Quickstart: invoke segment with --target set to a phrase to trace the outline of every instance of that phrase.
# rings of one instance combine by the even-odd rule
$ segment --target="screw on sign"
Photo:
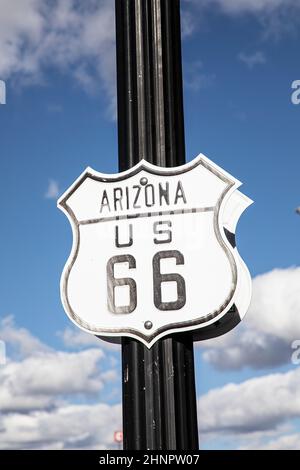
[[[249,273],[237,250],[235,243],[235,232],[238,219],[252,201],[239,191],[240,182],[203,155],[199,156],[190,163],[174,168],[164,168],[142,161],[130,170],[113,175],[102,174],[88,168],[58,201],[58,205],[70,220],[73,231],[73,248],[62,275],[61,286],[62,301],[68,315],[75,324],[87,332],[100,336],[118,339],[123,336],[137,339],[149,348],[159,339],[171,333],[190,331],[198,338],[217,336],[230,330],[242,319],[250,303],[251,291],[251,281]]]

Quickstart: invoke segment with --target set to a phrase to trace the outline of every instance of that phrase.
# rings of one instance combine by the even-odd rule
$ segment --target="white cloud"
[[[300,417],[300,398],[299,394],[300,380],[300,370],[299,368],[289,372],[268,375],[261,377],[248,380],[240,384],[229,384],[221,388],[212,390],[198,400],[199,418],[200,431],[203,433],[221,433],[242,434],[276,430],[280,430],[283,425],[290,419]]]
[[[116,113],[115,38],[114,4],[113,0],[86,0],[82,2],[75,0],[54,0],[47,2],[36,0],[0,0],[0,79],[9,79],[23,85],[30,84],[47,83],[47,69],[53,67],[74,78],[78,85],[91,92],[100,92],[106,97],[108,104],[108,116],[114,120]],[[282,20],[288,15],[290,28],[297,15],[293,13],[300,8],[299,2],[295,0],[202,0],[185,0],[182,10],[182,36],[190,36],[202,22],[202,14],[208,8],[217,8],[225,14],[233,15],[250,13],[255,14],[270,33],[276,33],[287,22]]]
[[[73,76],[81,86],[91,91],[103,91],[108,98],[111,118],[115,112],[115,62],[114,3],[110,0],[88,0],[80,3],[76,0],[54,0],[50,2],[41,2],[37,0],[0,0],[0,78],[5,79],[13,79],[22,84],[47,82],[47,67],[56,67],[63,73]]]
[[[272,12],[280,8],[289,8],[295,6],[299,6],[298,0],[203,0],[199,4],[199,0],[186,0],[186,2],[191,3],[197,3],[202,9],[209,6],[213,8],[219,7],[223,12],[231,14],[256,13]]]
[[[57,199],[60,193],[59,187],[57,181],[51,179],[49,182],[48,187],[45,193],[45,198],[50,199]]]
[[[237,369],[249,366],[257,369],[277,366],[290,362],[293,351],[291,345],[293,341],[300,338],[300,296],[299,292],[300,278],[300,266],[287,269],[277,269],[256,277],[253,281],[253,295],[249,310],[243,322],[231,332],[221,337],[197,344],[204,349],[203,358],[219,369]]]
[[[14,356],[21,357],[23,358],[39,352],[49,352],[50,348],[44,344],[37,338],[24,328],[21,328],[15,325],[14,317],[11,315],[3,318],[0,322],[0,338],[4,343],[8,343],[12,349],[11,354]]]
[[[79,352],[56,351],[46,346],[27,330],[16,326],[12,317],[7,317],[0,323],[0,338],[5,341],[10,354],[5,365],[0,366],[0,445],[1,449],[20,448],[101,448],[110,447],[114,430],[120,429],[121,418],[120,405],[90,404],[83,405],[73,404],[74,400],[99,400],[108,386],[111,390],[119,376],[109,354],[104,353],[99,344],[97,348],[89,348]]]
[[[191,36],[194,32],[197,26],[197,22],[198,18],[194,18],[196,17],[190,11],[186,9],[182,9],[181,16],[181,33],[183,38],[185,38]]]
[[[204,72],[203,67],[203,63],[200,61],[195,61],[187,64],[185,64],[184,70],[184,83],[186,87],[195,92],[210,86],[215,79],[215,75]]]
[[[52,411],[40,411],[32,413],[29,415],[13,414],[5,415],[2,420],[2,431],[0,427],[0,445],[2,449],[94,449],[96,450],[114,448],[113,439],[114,431],[121,429],[121,409],[120,405],[111,406],[106,404],[99,404],[95,405],[70,405],[58,408]]]
[[[62,340],[64,344],[67,348],[84,348],[93,346],[97,346],[97,348],[100,344],[102,348],[105,349],[117,351],[120,351],[120,345],[116,344],[106,341],[77,328],[72,328],[68,327],[62,332],[58,332],[58,335]]]
[[[253,69],[256,65],[262,65],[266,63],[266,59],[264,54],[262,51],[258,51],[252,54],[246,54],[242,52],[238,55],[238,59],[246,65],[249,69]]]
[[[271,335],[264,334],[254,329],[248,328],[246,324],[241,324],[233,331],[222,337],[200,344],[204,349],[203,356],[204,360],[212,365],[219,370],[238,370],[247,367],[251,367],[255,369],[270,368],[282,365],[288,363],[291,359],[292,352],[290,344],[278,338]]]
[[[40,353],[18,362],[10,361],[3,367],[0,368],[0,410],[3,412],[11,412],[14,410],[26,410],[28,411],[55,405],[60,397],[69,395],[88,394],[98,394],[107,380],[107,371],[101,371],[100,360],[104,359],[104,352],[100,349],[91,349],[75,353],[71,353],[56,351],[45,353]]]
[[[26,74],[33,70],[31,62],[25,51],[22,53],[22,47],[26,45],[31,48],[37,47],[37,46],[45,25],[45,20],[39,8],[39,2],[36,0],[16,0],[12,2],[9,0],[0,0],[0,7],[0,73],[4,78],[9,77],[11,72],[17,72],[21,71]]]
[[[68,327],[62,332],[58,332],[58,335],[62,340],[65,346],[69,348],[78,348],[94,346],[99,346],[100,340],[95,336],[85,332],[77,328]]]
[[[257,450],[299,450],[300,448],[300,435],[299,433],[297,434],[289,434],[281,436],[279,438],[272,440],[266,444],[257,446]]]
[[[266,11],[273,11],[281,7],[285,7],[298,4],[296,0],[212,0],[214,1],[209,0],[209,3],[214,3],[221,7],[224,12],[233,13],[260,13]],[[206,0],[206,4],[208,1]]]
[[[63,336],[70,345],[88,348],[78,352],[56,351],[48,348],[26,330],[17,327],[10,316],[3,321],[1,331],[5,332],[8,346],[26,345],[23,349],[26,353],[26,357],[18,361],[9,359],[8,364],[0,368],[0,448],[5,449],[96,449],[113,448],[113,431],[121,429],[121,406],[100,403],[101,392],[108,384],[110,388],[118,379],[119,375],[114,368],[108,368],[110,358],[109,351],[105,352],[99,347],[100,341],[95,343],[96,347],[89,348],[83,337],[70,334]],[[231,384],[210,391],[198,399],[200,433],[204,442],[213,439],[219,440],[225,437],[228,447],[269,448],[297,448],[299,443],[296,437],[287,426],[288,421],[300,417],[300,367],[290,372],[274,374],[252,379],[239,384]],[[81,404],[82,400],[86,400],[96,398],[97,403]],[[74,404],[74,400],[79,398],[81,403]]]
[[[185,0],[186,7],[196,10],[191,14],[194,18],[194,30],[197,24],[197,14],[205,15],[206,11],[213,10],[214,13],[218,12],[231,17],[238,17],[242,15],[250,15],[258,21],[262,27],[265,37],[277,37],[284,32],[297,32],[299,24],[299,15],[300,5],[298,0],[202,0],[200,3],[199,0]]]
[[[250,325],[262,332],[272,334],[289,342],[293,339],[300,339],[300,297],[299,293],[300,271],[300,267],[293,267],[286,269],[277,269],[262,275],[255,277],[253,284],[253,288],[255,292],[252,299],[250,310],[249,321]]]

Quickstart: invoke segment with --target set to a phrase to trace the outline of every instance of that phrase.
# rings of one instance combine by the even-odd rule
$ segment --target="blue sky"
[[[0,381],[4,390],[0,396],[0,446],[6,448],[79,448],[112,447],[112,432],[120,426],[120,405],[121,401],[119,351],[74,329],[64,313],[59,296],[59,279],[71,246],[71,229],[65,217],[56,207],[56,199],[87,166],[106,173],[117,172],[117,138],[115,112],[113,2],[106,0],[37,2],[33,0],[0,0],[0,79],[7,81],[7,105],[0,105],[1,236],[0,337],[6,343],[8,354],[7,366],[0,366]],[[300,384],[299,366],[291,363],[291,342],[300,338],[300,289],[299,247],[300,219],[294,211],[300,203],[299,180],[300,171],[299,144],[300,107],[291,103],[291,83],[299,78],[299,9],[297,1],[217,0],[213,2],[182,0],[185,115],[187,160],[203,153],[244,183],[241,190],[255,201],[242,217],[238,227],[238,247],[254,278],[253,302],[245,322],[225,338],[196,346],[195,351],[201,444],[203,448],[228,448],[251,447],[300,448],[299,428],[300,406],[296,391]],[[69,441],[59,427],[62,414],[75,429]],[[79,379],[73,385],[63,379],[66,369]],[[90,417],[86,429],[77,425],[82,413]],[[53,433],[42,432],[43,422],[53,423]],[[42,386],[45,367],[54,378]],[[15,391],[11,384],[21,391],[14,409]],[[16,11],[26,7],[26,14],[19,16]],[[54,366],[56,360],[60,363],[61,371]]]

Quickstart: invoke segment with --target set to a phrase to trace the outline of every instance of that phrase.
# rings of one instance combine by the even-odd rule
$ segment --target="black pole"
[[[173,167],[185,163],[181,46],[180,21],[180,0],[116,0],[117,71],[118,103],[119,163],[120,171],[130,168],[143,158],[154,164],[167,167]],[[160,340],[149,350],[139,342],[132,339],[124,339],[122,343],[123,383],[123,421],[124,449],[131,450],[159,449],[166,450],[198,450],[198,435],[194,367],[193,342],[190,334],[171,336]]]

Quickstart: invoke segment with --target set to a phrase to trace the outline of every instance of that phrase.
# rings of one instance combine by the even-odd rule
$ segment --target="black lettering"
[[[147,184],[149,185],[145,186],[145,203],[147,207],[151,207],[155,204],[155,200],[154,187],[152,184]],[[149,188],[150,190],[150,197],[149,194]],[[151,197],[151,203],[149,200]]]
[[[162,183],[159,183],[159,195],[160,205],[162,205],[162,202],[164,198],[165,204],[169,205],[169,183],[167,182],[166,181],[165,188],[162,187]]]
[[[129,210],[129,189],[126,185],[126,209]]]
[[[123,196],[123,192],[122,188],[114,188],[114,208],[116,212],[117,210],[117,206],[119,203],[120,210],[123,210],[122,203]],[[119,193],[119,195],[116,194]]]
[[[103,192],[101,204],[100,213],[102,213],[103,208],[107,207],[110,213],[110,210],[111,212],[109,201],[106,190],[103,191]]]
[[[175,200],[174,204],[177,204],[178,200],[178,199],[182,199],[185,204],[187,203],[186,197],[184,191],[181,181],[179,181],[177,187],[175,198]]]
[[[132,189],[136,189],[137,191],[134,199],[133,208],[141,208],[141,206],[137,205],[138,200],[140,195],[141,187],[136,185],[132,187],[134,188]]]
[[[128,235],[129,241],[126,243],[120,243],[119,238],[119,226],[116,226],[115,229],[115,244],[117,248],[129,247],[133,245],[133,228],[132,224],[129,224],[129,237]]]
[[[164,235],[168,237],[166,238],[160,239],[154,238],[154,243],[157,244],[161,244],[170,243],[172,240],[172,231],[167,229],[162,230],[160,227],[163,225],[167,225],[167,227],[171,228],[172,226],[172,222],[170,221],[160,221],[158,222],[154,222],[153,230],[155,235]]]

